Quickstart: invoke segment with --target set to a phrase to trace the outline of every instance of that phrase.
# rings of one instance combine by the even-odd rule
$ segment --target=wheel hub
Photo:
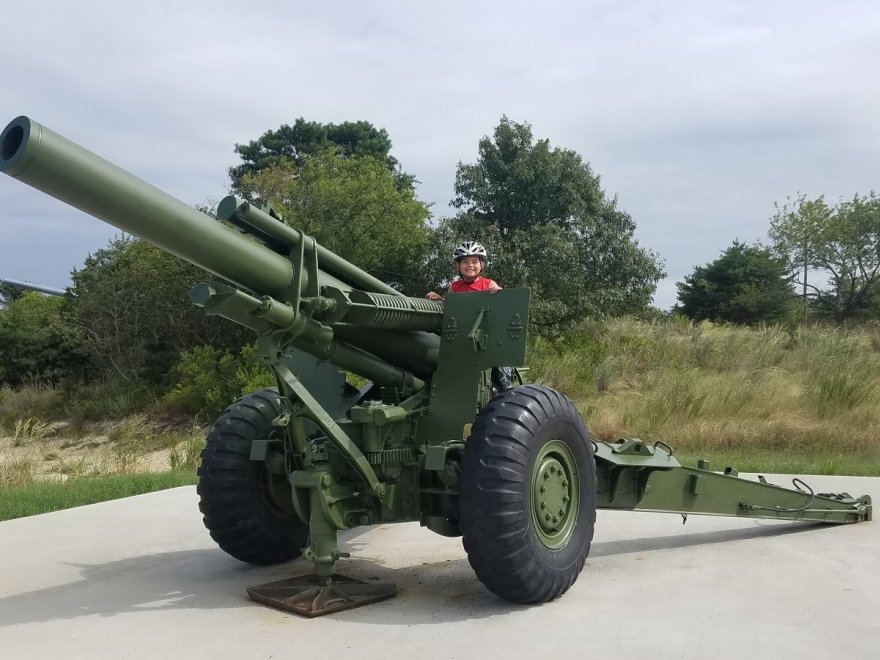
[[[553,457],[547,457],[539,467],[538,492],[535,501],[535,511],[539,524],[545,531],[550,532],[557,529],[560,521],[565,519],[570,507],[570,482],[561,462]]]
[[[577,516],[578,486],[577,473],[573,456],[565,444],[557,440],[547,444],[538,457],[533,475],[532,490],[533,517],[539,537],[544,545],[551,548],[557,548],[563,546],[571,533]]]

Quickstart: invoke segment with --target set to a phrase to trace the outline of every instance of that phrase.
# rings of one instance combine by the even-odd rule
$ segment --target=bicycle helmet
[[[463,258],[469,256],[476,256],[484,262],[487,260],[487,252],[483,245],[475,241],[465,241],[456,247],[453,253],[453,260],[457,263]]]

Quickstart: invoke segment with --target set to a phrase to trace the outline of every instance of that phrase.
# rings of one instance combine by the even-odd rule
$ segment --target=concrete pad
[[[55,513],[0,523],[0,658],[291,658],[316,657],[419,658],[524,657],[547,652],[553,658],[876,658],[880,653],[880,522],[841,526],[691,516],[684,527],[679,515],[600,511],[593,548],[581,578],[563,598],[543,606],[525,607],[508,604],[486,591],[471,572],[459,539],[442,538],[414,524],[377,526],[345,536],[352,559],[342,564],[342,573],[361,579],[377,578],[396,582],[401,593],[393,599],[316,619],[305,619],[258,605],[246,598],[245,587],[309,571],[302,560],[278,567],[258,568],[241,564],[216,548],[202,525],[192,486]],[[843,491],[880,500],[880,478],[811,477],[805,481],[820,492]],[[768,476],[772,483],[788,484],[785,478]]]

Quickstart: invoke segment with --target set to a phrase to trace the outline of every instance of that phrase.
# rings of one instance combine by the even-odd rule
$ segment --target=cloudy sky
[[[0,42],[0,126],[23,113],[191,204],[217,201],[226,194],[227,168],[237,162],[232,147],[299,117],[322,122],[367,120],[389,131],[397,159],[421,180],[418,196],[432,203],[435,216],[447,215],[457,161],[474,162],[479,138],[491,132],[502,115],[533,125],[535,136],[580,153],[637,223],[638,241],[664,258],[669,277],[659,286],[655,303],[664,309],[675,303],[675,283],[696,266],[712,260],[734,240],[763,241],[775,203],[800,192],[833,200],[880,188],[880,4],[873,1],[660,1],[424,2],[157,0],[152,2],[31,0],[4,4]],[[0,177],[0,276],[63,287],[88,254],[104,246],[115,230],[6,177]]]

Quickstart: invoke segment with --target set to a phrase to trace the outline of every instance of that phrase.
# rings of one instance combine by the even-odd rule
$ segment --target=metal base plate
[[[305,575],[265,584],[249,587],[247,591],[251,599],[274,608],[310,617],[314,617],[356,607],[390,598],[398,592],[394,583],[368,583],[337,574],[329,578],[312,575]]]

